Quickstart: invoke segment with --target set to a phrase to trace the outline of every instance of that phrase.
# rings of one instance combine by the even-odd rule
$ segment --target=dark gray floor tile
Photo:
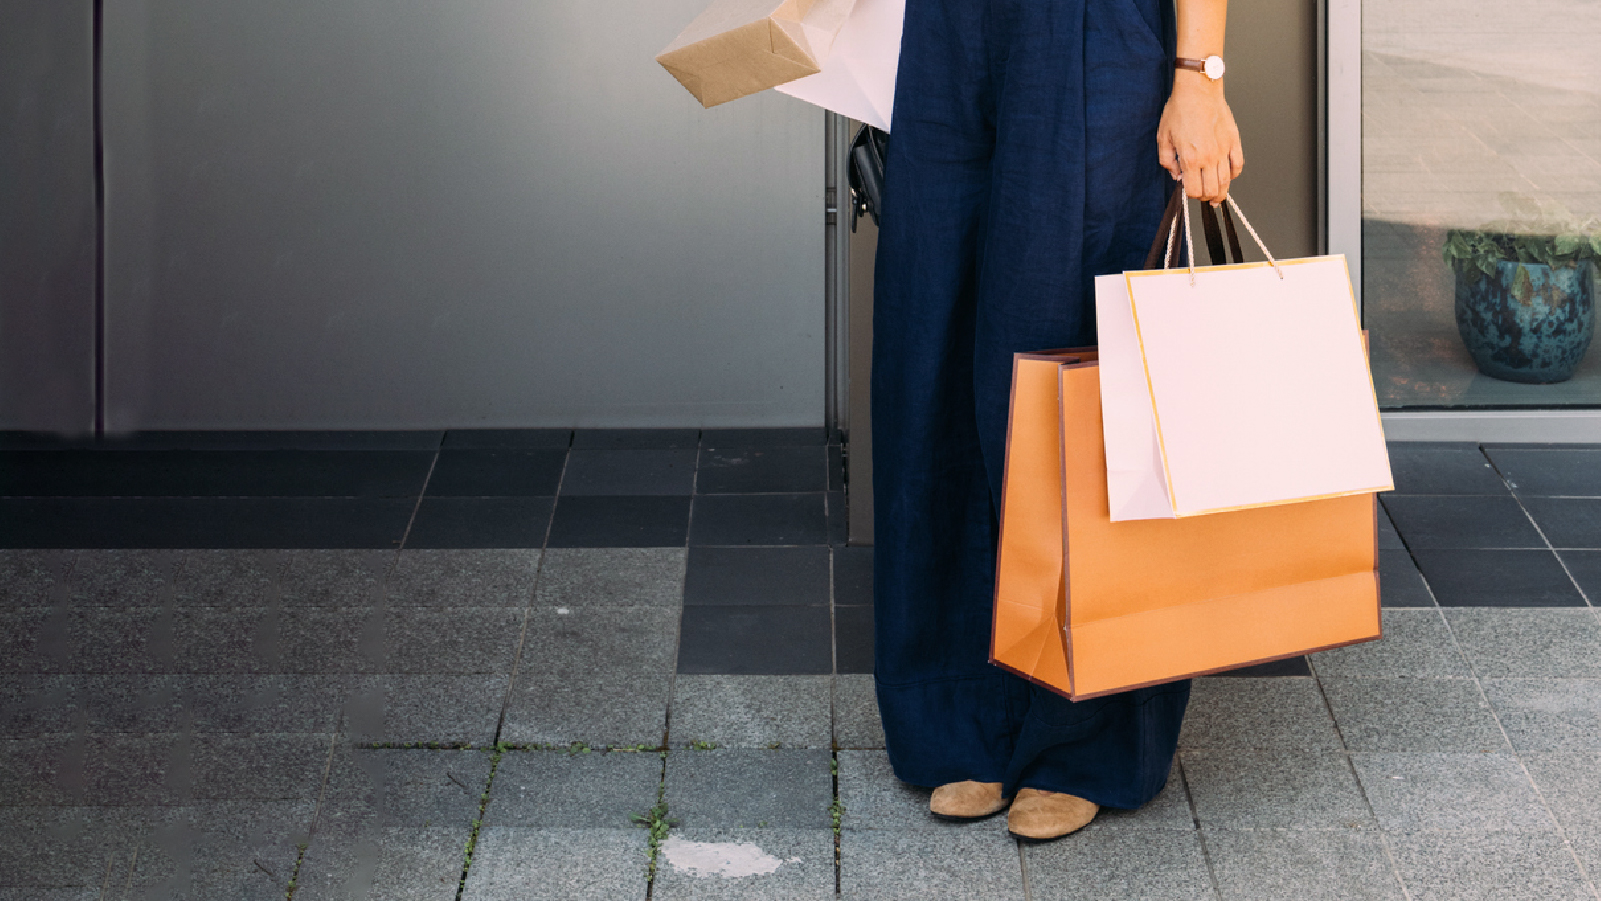
[[[1323,750],[1340,748],[1339,738],[1314,680],[1305,678],[1229,679],[1207,678],[1195,680],[1179,743],[1181,747],[1199,749]]]
[[[429,497],[554,496],[560,482],[568,451],[560,449],[510,450],[461,449],[440,451],[427,485],[427,493]]]
[[[831,445],[827,447],[828,483],[827,488],[831,491],[844,491],[844,459],[842,449],[839,445]]]
[[[86,677],[66,675],[14,674],[0,676],[0,723],[0,735],[9,738],[27,738],[52,733],[70,733],[76,729],[83,704],[81,682]]]
[[[1435,600],[1409,552],[1405,550],[1381,549],[1379,551],[1379,572],[1381,604],[1386,607],[1431,607],[1435,605]]]
[[[0,549],[0,606],[47,606],[63,602],[68,598],[70,570],[75,561],[72,552],[58,549]]]
[[[234,606],[263,606],[272,603],[274,597],[282,597],[285,588],[284,579],[290,554],[331,555],[393,555],[394,551],[373,549],[317,550],[300,550],[207,548],[166,551],[129,551],[103,550],[78,552],[87,555],[110,555],[130,553],[169,553],[176,557],[176,569],[173,579],[173,599],[179,604],[229,607]],[[149,603],[159,604],[165,601],[153,593]],[[308,567],[302,566],[296,573],[308,575]],[[116,566],[109,558],[102,565]],[[356,559],[373,560],[365,556]]]
[[[67,437],[50,433],[0,431],[0,448],[23,450],[246,450],[255,451],[292,450],[429,451],[438,448],[444,432],[437,430],[148,430],[129,433]]]
[[[1389,838],[1400,876],[1414,899],[1452,899],[1456,901],[1547,901],[1558,898],[1585,898],[1589,893],[1583,876],[1558,835],[1506,833],[1468,834],[1415,833]]]
[[[592,496],[588,497],[562,497],[557,506],[548,545],[552,547],[671,547],[684,546],[689,525],[690,497],[626,497]]]
[[[572,679],[605,674],[671,673],[674,666],[679,614],[674,607],[589,607],[549,608],[541,606],[530,609],[518,672],[554,674],[565,674]]]
[[[1462,753],[1353,753],[1352,762],[1367,798],[1383,830],[1394,832],[1417,830],[1542,832],[1556,828],[1519,762],[1512,754]]]
[[[412,675],[367,675],[342,678],[342,729],[353,741],[374,743],[463,742],[482,747],[492,745],[511,681],[508,675],[434,674]]]
[[[1592,610],[1512,610],[1459,608],[1444,611],[1458,642],[1481,678],[1569,678],[1590,679],[1601,678],[1601,627]]]
[[[414,499],[322,497],[312,498],[170,498],[0,498],[0,547],[79,548],[397,548],[415,504]]]
[[[531,751],[507,751],[501,758],[483,823],[490,826],[630,829],[634,814],[645,814],[655,805],[664,765],[658,752],[537,750]]]
[[[422,498],[406,538],[405,547],[409,549],[426,548],[539,548],[545,543],[555,498],[545,497],[428,497]]]
[[[46,734],[19,738],[0,738],[0,809],[11,807],[50,807],[108,803],[103,799],[89,797],[90,782],[87,764],[90,748],[90,737],[83,734]]]
[[[272,733],[246,735],[228,733],[195,734],[190,742],[193,796],[201,800],[262,800],[317,799],[328,763],[331,738],[328,734]],[[181,772],[170,765],[162,776],[181,787]],[[179,735],[169,751],[172,760],[181,760],[183,736]]]
[[[834,612],[835,646],[837,672],[849,674],[870,674],[874,672],[874,607],[837,607]]]
[[[409,549],[399,552],[397,564],[384,585],[389,604],[400,606],[508,607],[526,605],[531,601],[541,565],[542,552],[536,548],[514,549]]]
[[[1472,672],[1466,660],[1458,650],[1444,618],[1438,610],[1403,610],[1391,609],[1382,611],[1383,636],[1380,640],[1317,653],[1311,659],[1319,677],[1382,678],[1471,678]]]
[[[1338,751],[1184,751],[1181,758],[1183,771],[1200,825],[1204,828],[1249,829],[1329,829],[1342,830],[1370,828],[1375,824],[1345,755]]]
[[[827,545],[828,535],[823,493],[803,494],[729,495],[696,496],[689,544],[694,545]]]
[[[605,675],[574,678],[567,674],[535,674],[520,672],[508,699],[501,739],[508,742],[568,744],[579,740],[597,746],[659,745],[664,741],[671,674]]]
[[[340,819],[347,828],[355,819],[381,826],[470,826],[479,815],[482,796],[488,786],[492,754],[481,750],[439,750],[370,748],[339,746],[334,750],[322,796],[323,813],[319,820],[319,830],[327,819]]]
[[[471,674],[509,674],[518,649],[527,612],[525,607],[395,607],[388,609],[386,620],[385,645],[386,672],[420,674],[452,673]]]
[[[1207,855],[1217,879],[1220,896],[1227,901],[1259,901],[1263,899],[1296,899],[1300,901],[1402,901],[1406,898],[1378,835],[1324,831],[1310,832],[1230,831],[1210,830],[1205,833]]]
[[[1587,750],[1601,758],[1601,679],[1549,679],[1503,680],[1487,679],[1483,681],[1485,692],[1514,748],[1521,751]]]
[[[827,490],[827,455],[824,447],[770,446],[721,447],[703,448],[699,453],[699,467],[695,492],[702,494],[742,493],[811,492]]]
[[[1524,514],[1517,500],[1511,497],[1465,497],[1386,495],[1383,502],[1404,541],[1414,552],[1423,549],[1494,548],[1545,548],[1546,544]]]
[[[675,831],[661,846],[660,860],[652,888],[652,898],[658,901],[735,901],[748,898],[776,901],[835,901],[834,839],[830,833],[820,830],[765,829],[754,835],[750,829],[684,829]],[[727,851],[724,861],[714,863],[708,852]]]
[[[553,548],[546,551],[535,593],[536,603],[542,606],[653,606],[676,607],[684,601],[687,550],[683,548]]]
[[[833,671],[829,609],[825,607],[767,606],[693,606],[684,608],[678,658],[678,672],[692,674],[825,675]]]
[[[1325,677],[1320,680],[1347,749],[1354,751],[1504,751],[1508,746],[1497,720],[1484,700],[1475,681],[1462,679],[1348,679]]]
[[[277,450],[0,451],[0,496],[73,497],[413,497],[419,494],[433,457],[433,451]]]
[[[1440,607],[1561,607],[1584,606],[1585,602],[1555,554],[1548,550],[1420,550],[1413,552]]]
[[[839,606],[871,606],[873,602],[873,547],[842,547],[833,549],[834,605]]]
[[[446,449],[484,449],[507,450],[566,448],[572,443],[573,432],[568,429],[451,429],[444,433],[441,448]]]
[[[380,827],[365,826],[356,830],[320,830],[311,837],[298,869],[294,897],[300,901],[347,901],[354,898],[452,900],[461,875],[465,849],[472,831],[470,826],[436,826]]]
[[[88,901],[104,901],[102,893],[108,885],[108,873],[124,876],[153,819],[165,812],[128,808],[86,807],[0,807],[0,833],[6,840],[0,843],[0,887],[0,897],[8,901],[79,901],[75,891],[88,890]]]
[[[87,729],[99,733],[175,733],[187,728],[197,732],[223,732],[246,733],[285,732],[332,733],[337,727],[343,680],[336,676],[306,675],[206,675],[150,676],[74,676],[75,702],[87,714]]]
[[[689,496],[696,490],[696,451],[689,449],[578,449],[571,452],[560,492],[563,497],[586,495],[629,496]]]
[[[171,672],[183,665],[180,647],[184,640],[182,624],[175,625],[173,615],[159,607],[84,607],[70,608],[67,642],[71,650],[63,671],[79,673],[150,673]]]
[[[74,604],[111,606],[160,605],[181,594],[183,571],[189,567],[191,556],[208,553],[243,554],[261,554],[261,551],[197,551],[158,549],[78,549],[61,552],[67,555],[70,573],[67,577],[69,597]]]
[[[1558,553],[1560,558],[1591,606],[1601,606],[1601,551],[1585,550],[1565,550]]]
[[[1522,495],[1549,496],[1601,496],[1601,448],[1524,448],[1490,447],[1485,452],[1517,492]]]
[[[830,806],[833,796],[830,753],[825,750],[675,750],[668,753],[665,797],[670,813],[687,828],[807,828],[825,830],[831,828]]]
[[[284,607],[277,615],[278,629],[275,645],[279,670],[286,673],[383,673],[387,664],[385,607]]]
[[[647,890],[645,863],[647,856],[645,829],[548,829],[513,827],[488,827],[481,830],[461,901],[569,901],[573,899],[607,899],[611,901],[644,901]]]
[[[49,607],[14,607],[0,608],[0,671],[12,673],[70,673],[75,644],[72,638],[72,615],[66,606]]]
[[[1305,656],[1297,656],[1228,670],[1212,674],[1212,676],[1222,678],[1232,677],[1239,678],[1287,677],[1296,676],[1311,676],[1311,671]]]
[[[1572,548],[1601,549],[1601,498],[1570,498],[1526,497],[1522,502],[1554,548]]]
[[[1405,546],[1400,537],[1388,513],[1381,504],[1377,508],[1378,531],[1378,545],[1380,550],[1404,550]]]
[[[695,448],[699,445],[701,431],[696,429],[645,428],[641,429],[579,429],[574,432],[573,448],[632,449],[668,449]]]
[[[314,800],[229,800],[196,803],[163,811],[143,837],[126,875],[118,874],[119,891],[106,896],[119,899],[162,899],[166,901],[207,901],[224,898],[246,901],[274,901],[287,896],[299,847],[309,839]]]
[[[828,540],[829,545],[836,548],[844,548],[849,540],[849,527],[846,494],[842,491],[828,491],[825,497]]]
[[[821,446],[827,443],[826,430],[821,427],[802,427],[798,428],[732,428],[706,429],[701,432],[701,447],[706,448],[722,448],[764,446]]]
[[[829,549],[822,547],[696,547],[689,550],[684,596],[685,605],[829,605]]]
[[[966,830],[935,833],[880,831],[846,833],[841,837],[840,860],[841,898],[850,901],[895,901],[914,898],[920,901],[1021,901],[1025,897],[1017,844],[1001,829],[974,827]],[[1138,860],[1149,882],[1166,878],[1150,864],[1153,858],[1167,863],[1171,859],[1152,848]],[[1096,853],[1098,871],[1108,873],[1111,867]],[[1053,864],[1041,863],[1038,868],[1049,873],[1059,868]],[[1050,897],[1042,886],[1040,898]],[[1040,847],[1054,849],[1063,843]]]
[[[1424,495],[1504,495],[1510,491],[1477,444],[1444,444],[1413,442],[1391,442],[1388,448],[1396,492],[1401,494]]]
[[[687,748],[697,742],[710,742],[724,748],[831,748],[831,677],[824,676],[679,675],[673,686],[670,745]]]
[[[397,563],[397,552],[393,550],[338,550],[302,549],[282,552],[284,564],[281,571],[281,599],[283,603],[331,606],[343,604],[375,604],[383,581]],[[412,554],[427,552],[407,551]]]

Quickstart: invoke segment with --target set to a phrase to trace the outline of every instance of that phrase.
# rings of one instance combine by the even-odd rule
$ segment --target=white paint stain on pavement
[[[660,851],[674,869],[698,877],[714,877],[736,878],[770,874],[776,871],[786,862],[799,863],[801,858],[791,858],[788,862],[768,854],[753,843],[719,843],[693,842],[669,837],[660,847]]]

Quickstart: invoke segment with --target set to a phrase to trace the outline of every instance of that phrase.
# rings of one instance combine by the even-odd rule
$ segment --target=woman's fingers
[[[1232,178],[1238,178],[1243,170],[1244,160],[1242,147],[1237,137],[1229,154],[1229,162],[1231,166],[1232,174]]]
[[[1165,133],[1159,136],[1159,163],[1176,181],[1182,176],[1176,150],[1171,140]]]

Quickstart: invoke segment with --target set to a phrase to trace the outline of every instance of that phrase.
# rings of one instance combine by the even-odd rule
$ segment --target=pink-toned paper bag
[[[778,86],[778,91],[887,131],[890,127],[905,7],[905,0],[856,0],[818,73]]]
[[[1262,247],[1267,262],[1194,267],[1135,271],[1095,280],[1111,517],[1113,521],[1171,518],[1389,490],[1393,487],[1386,447],[1348,272],[1343,255],[1276,260]],[[1183,222],[1189,244],[1187,203]]]

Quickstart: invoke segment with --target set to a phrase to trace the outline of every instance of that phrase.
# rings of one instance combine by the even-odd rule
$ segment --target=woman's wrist
[[[1173,93],[1193,93],[1203,95],[1221,95],[1223,88],[1222,79],[1211,80],[1203,73],[1187,69],[1176,69],[1173,85]]]

